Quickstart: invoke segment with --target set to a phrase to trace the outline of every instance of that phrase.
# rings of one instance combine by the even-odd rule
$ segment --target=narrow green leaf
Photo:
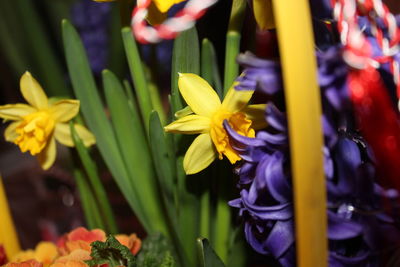
[[[123,41],[131,75],[134,85],[137,96],[140,109],[143,120],[145,123],[146,130],[148,130],[147,122],[149,121],[150,114],[153,108],[151,100],[150,92],[148,87],[146,78],[144,70],[136,43],[134,39],[130,27],[126,27],[122,29],[122,33]]]
[[[198,255],[199,259],[200,267],[222,267],[226,266],[224,264],[212,248],[209,243],[207,239],[201,238],[200,237],[197,241]]]
[[[169,211],[171,211],[174,206],[174,193],[176,184],[174,184],[174,177],[173,170],[169,156],[167,145],[165,138],[163,129],[157,112],[153,111],[150,117],[150,130],[149,134],[150,136],[149,141],[151,148],[153,158],[155,163],[155,167],[166,202]],[[176,214],[172,214],[172,211],[171,213],[176,219]]]
[[[129,180],[133,189],[136,191],[139,203],[145,210],[146,219],[150,229],[153,231],[157,230],[168,236],[169,234],[164,212],[162,199],[153,169],[150,151],[145,137],[145,133],[138,114],[131,112],[124,90],[120,82],[112,72],[105,70],[103,73],[103,80],[106,97],[117,139],[118,146],[122,154],[124,163],[129,175]]]
[[[149,70],[146,66],[146,74],[151,98],[154,110],[158,113],[162,125],[166,125],[166,113],[163,107],[163,105],[159,89],[156,84],[157,83],[154,83],[152,78],[150,68]]]
[[[76,183],[78,189],[81,202],[83,211],[87,225],[89,229],[104,229],[105,226],[102,219],[101,220],[100,212],[98,208],[92,192],[88,184],[85,179],[84,175],[82,171],[78,169],[74,169],[73,171]]]
[[[177,185],[174,179],[173,166],[175,162],[171,160],[169,151],[168,150],[168,146],[160,120],[157,112],[153,111],[150,118],[150,142],[151,148],[159,183],[160,184],[169,217],[174,244],[180,260],[183,264],[183,266],[188,266],[189,262],[183,248],[181,240],[177,233],[181,228],[177,221],[177,215],[175,207],[175,194]]]
[[[112,127],[106,116],[103,105],[101,100],[90,69],[86,54],[78,34],[72,25],[65,19],[62,24],[64,46],[67,64],[75,94],[81,102],[81,110],[90,129],[96,137],[97,145],[104,160],[120,189],[133,210],[141,221],[146,230],[150,230],[150,226],[145,218],[144,213],[145,207],[140,205],[137,195],[131,185],[127,171],[121,155],[118,146]]]
[[[221,81],[215,49],[212,43],[206,38],[202,41],[201,64],[201,74],[203,78],[209,82],[216,91],[222,100],[223,95]]]
[[[27,45],[27,49],[29,49],[35,68],[34,72],[41,81],[49,95],[54,96],[69,96],[70,92],[66,86],[64,78],[64,72],[62,68],[61,63],[57,57],[55,51],[51,45],[51,41],[46,32],[45,26],[35,6],[33,1],[27,0],[16,0],[12,2],[18,7],[20,14],[20,19],[19,24],[23,25],[25,36],[24,41]]]
[[[240,51],[240,45],[241,35],[237,32],[233,31],[229,31],[227,34],[226,45],[225,63],[224,80],[224,96],[232,85],[239,73],[239,66],[237,62],[236,63],[236,58]]]
[[[192,28],[183,32],[175,39],[174,43],[172,59],[171,87],[172,104],[173,108],[172,113],[174,113],[184,107],[183,101],[179,93],[178,86],[178,72],[185,73],[191,73],[200,74],[200,55],[199,42],[196,28]]]
[[[89,152],[78,135],[75,130],[74,123],[70,122],[71,135],[79,156],[85,169],[87,175],[89,179],[89,181],[94,193],[95,199],[98,205],[102,212],[102,217],[107,227],[104,230],[108,232],[114,234],[118,233],[118,230],[114,215],[109,201],[105,190],[98,174],[97,168],[95,163],[90,156]]]

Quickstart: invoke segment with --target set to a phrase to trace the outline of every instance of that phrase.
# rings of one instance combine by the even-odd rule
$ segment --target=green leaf
[[[92,192],[86,180],[82,171],[78,169],[74,169],[73,171],[76,183],[78,189],[83,211],[87,225],[89,229],[104,229],[105,226],[101,217],[99,209],[95,200]]]
[[[224,264],[212,248],[209,243],[207,239],[201,238],[200,237],[197,241],[197,245],[199,258],[200,267],[222,267],[226,266]]]
[[[212,43],[206,38],[202,40],[201,63],[201,73],[203,78],[209,82],[212,87],[213,87],[222,100],[223,95],[221,81],[215,49]]]
[[[171,246],[172,247],[167,238],[165,238],[161,233],[157,233],[150,235],[143,241],[141,249],[137,257],[137,267],[175,267],[176,263],[171,250]]]
[[[14,0],[12,4],[16,5],[20,13],[18,24],[22,24],[24,31],[24,42],[29,52],[32,59],[32,65],[35,69],[31,71],[43,85],[48,95],[69,96],[70,94],[65,82],[63,69],[60,61],[51,45],[51,40],[46,30],[45,25],[41,18],[42,18],[34,4],[34,1],[26,0]]]
[[[130,182],[127,170],[119,150],[115,135],[110,123],[104,111],[104,107],[100,97],[93,77],[89,65],[86,54],[79,36],[75,29],[67,20],[63,20],[62,26],[64,46],[67,64],[73,87],[76,96],[81,102],[81,110],[89,128],[93,132],[96,137],[97,145],[104,160],[124,196],[134,211],[141,221],[146,230],[151,230],[150,226],[145,218],[144,207],[140,203],[136,193]]]
[[[111,267],[125,266],[128,267],[136,267],[136,260],[134,256],[128,248],[120,243],[113,235],[109,235],[105,242],[100,241],[96,241],[91,244],[91,255],[92,259],[85,261],[89,266],[94,266],[98,265],[107,264]]]
[[[98,174],[97,168],[95,163],[90,156],[90,154],[87,148],[79,137],[75,130],[73,122],[70,121],[71,135],[79,156],[85,169],[87,175],[95,196],[95,200],[97,201],[98,205],[102,212],[103,220],[106,224],[106,228],[102,227],[106,232],[116,234],[118,230],[113,212],[105,190]]]
[[[179,93],[178,86],[178,72],[185,73],[191,73],[200,74],[200,61],[199,42],[196,28],[195,27],[183,32],[175,39],[174,43],[172,59],[171,86],[171,92],[172,104],[173,108],[172,113],[174,113],[179,110],[183,108],[183,101]]]
[[[131,75],[134,85],[137,96],[140,109],[143,120],[146,124],[146,130],[148,130],[147,122],[149,121],[150,114],[153,108],[150,93],[147,82],[143,66],[141,61],[139,52],[131,31],[130,27],[126,27],[122,29],[122,33],[123,41]]]
[[[129,105],[123,88],[120,82],[112,72],[105,70],[103,73],[103,80],[106,98],[110,112],[117,139],[118,146],[123,156],[123,162],[129,174],[129,181],[138,198],[139,205],[145,209],[146,224],[151,231],[161,231],[168,236],[169,232],[166,222],[165,214],[163,210],[163,203],[161,194],[158,188],[157,179],[153,170],[152,159],[143,128],[138,114],[133,112]]]

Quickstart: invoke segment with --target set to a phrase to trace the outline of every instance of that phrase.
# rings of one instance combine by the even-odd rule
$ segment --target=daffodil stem
[[[206,38],[202,40],[201,55],[201,76],[210,83],[217,93],[222,100],[222,88],[220,75],[218,69],[218,64],[213,44]]]
[[[224,80],[224,96],[232,85],[234,81],[237,77],[239,73],[239,66],[237,62],[236,63],[236,58],[239,53],[240,49],[240,41],[241,37],[239,33],[234,31],[230,31],[232,32],[228,32],[227,36],[226,47],[225,63]]]
[[[79,193],[83,211],[87,225],[89,229],[97,229],[95,228],[105,229],[105,226],[101,218],[99,210],[96,202],[94,199],[93,194],[86,180],[83,172],[79,169],[75,169],[73,171],[76,183]]]
[[[86,172],[95,197],[102,212],[104,214],[103,219],[107,225],[107,229],[109,233],[117,233],[118,231],[115,219],[105,190],[100,180],[95,163],[90,156],[89,152],[77,134],[74,127],[72,121],[70,124],[71,130],[71,134],[79,156],[81,160]]]
[[[243,19],[245,14],[246,0],[233,0],[232,3],[231,13],[229,22],[227,35],[226,42],[225,60],[224,83],[224,96],[232,85],[239,73],[239,66],[236,61],[236,58],[240,51],[241,30],[243,23]]]
[[[225,162],[218,162],[217,168],[219,174],[217,178],[217,199],[215,217],[215,222],[214,245],[215,249],[217,253],[224,263],[227,263],[228,254],[231,229],[231,217],[230,208],[227,204],[227,200],[229,199],[229,193],[231,187],[229,181],[226,176],[226,171]]]

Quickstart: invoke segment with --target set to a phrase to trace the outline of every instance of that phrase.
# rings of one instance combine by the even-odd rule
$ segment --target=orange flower
[[[122,234],[120,234],[115,236],[115,238],[123,245],[129,248],[133,255],[136,255],[140,249],[141,247],[141,239],[140,239],[135,235],[137,234],[132,234],[129,236]]]
[[[22,251],[13,256],[14,257],[10,260],[13,262],[17,263],[21,263],[30,260],[35,260],[43,264],[45,267],[50,265],[58,255],[57,248],[53,243],[49,242],[41,242],[36,246],[35,250],[28,250]]]
[[[105,241],[106,237],[104,231],[100,229],[96,229],[89,231],[83,227],[79,227],[74,230],[60,238],[57,244],[62,255],[66,255],[78,249],[82,249],[90,252],[91,248],[90,244],[95,241]]]
[[[43,267],[43,264],[33,259],[31,259],[26,261],[20,262],[11,262],[5,265],[4,267]]]
[[[56,260],[50,267],[87,267],[88,265],[83,261],[87,260],[91,260],[90,252],[86,250],[82,249],[76,249],[68,255],[67,256],[63,256],[57,259]]]

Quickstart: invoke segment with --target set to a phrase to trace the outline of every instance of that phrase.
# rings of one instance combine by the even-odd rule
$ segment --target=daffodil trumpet
[[[36,156],[42,168],[46,170],[52,166],[56,157],[56,141],[66,146],[70,147],[74,146],[68,122],[78,114],[80,105],[80,100],[64,99],[53,102],[48,98],[40,85],[32,76],[29,72],[25,72],[22,76],[20,82],[20,87],[22,95],[28,104],[17,103],[0,106],[0,118],[6,121],[14,121],[6,129],[4,133],[6,140],[19,146],[20,149],[23,153],[29,151],[31,155]],[[94,145],[96,139],[91,132],[81,125],[75,123],[75,128],[78,134],[86,146]]]
[[[189,106],[176,114],[179,119],[164,127],[165,132],[187,134],[200,134],[195,139],[186,152],[183,163],[186,174],[194,174],[200,172],[211,164],[216,158],[223,159],[223,154],[233,164],[241,159],[237,152],[232,148],[229,142],[229,137],[223,126],[225,119],[233,129],[240,134],[249,137],[255,137],[255,130],[267,126],[264,117],[265,104],[248,105],[254,91],[249,90],[245,91],[235,90],[233,85],[229,90],[222,103],[213,88],[202,78],[194,74],[187,73],[179,75],[178,85],[181,95]]]

